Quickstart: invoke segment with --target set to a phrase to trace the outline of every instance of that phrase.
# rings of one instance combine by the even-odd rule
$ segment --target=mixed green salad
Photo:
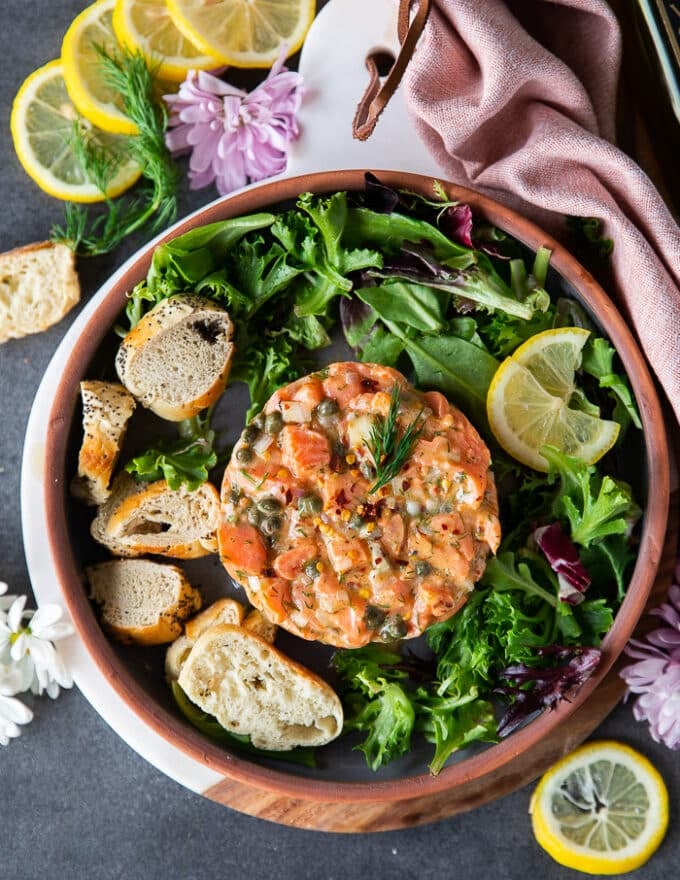
[[[359,747],[374,770],[409,751],[417,735],[432,743],[431,773],[438,773],[452,753],[476,741],[496,742],[544,707],[551,707],[587,679],[600,662],[600,645],[625,594],[636,541],[635,524],[641,513],[630,487],[616,475],[617,448],[595,467],[547,446],[540,451],[550,466],[545,474],[520,465],[499,448],[487,425],[486,394],[501,361],[533,335],[558,326],[590,329],[570,406],[620,423],[619,441],[641,426],[631,390],[609,342],[601,336],[578,301],[550,294],[549,251],[541,249],[529,258],[517,241],[473,216],[469,206],[450,200],[435,181],[431,198],[393,190],[367,174],[365,191],[302,196],[292,205],[199,227],[155,249],[148,277],[130,293],[122,335],[163,298],[190,290],[227,307],[236,328],[236,352],[229,383],[246,382],[250,394],[249,421],[276,389],[313,369],[314,352],[330,345],[332,332],[341,332],[358,359],[400,368],[422,389],[439,389],[469,417],[491,448],[501,510],[502,546],[460,612],[426,631],[426,649],[415,652],[407,643],[335,651],[331,662],[345,709],[345,731],[359,731]],[[176,440],[159,440],[126,466],[139,480],[167,479],[171,486],[197,487],[223,459],[208,412],[180,424]]]

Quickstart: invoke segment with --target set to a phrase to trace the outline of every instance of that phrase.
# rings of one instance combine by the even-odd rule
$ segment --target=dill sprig
[[[129,149],[125,158],[131,157],[137,162],[147,183],[133,196],[114,200],[104,198],[105,212],[94,214],[83,206],[68,202],[65,207],[64,226],[52,228],[51,238],[66,244],[81,256],[92,256],[107,253],[115,248],[126,237],[150,223],[149,230],[151,234],[170,224],[176,216],[179,172],[165,144],[167,115],[164,106],[154,96],[154,70],[149,69],[141,53],[127,50],[110,53],[100,46],[96,46],[106,82],[120,94],[126,114],[137,128],[137,133],[129,138]],[[93,142],[81,125],[74,123],[71,144],[89,180],[104,194],[117,174],[124,157]]]
[[[389,410],[386,417],[378,416],[374,418],[368,440],[368,446],[371,453],[376,471],[376,479],[369,491],[370,495],[392,480],[401,470],[410,455],[424,427],[424,419],[421,411],[400,434],[398,422],[398,417],[401,401],[401,388],[395,383],[391,393]]]

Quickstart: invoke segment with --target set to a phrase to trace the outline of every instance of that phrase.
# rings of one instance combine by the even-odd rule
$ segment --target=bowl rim
[[[649,470],[648,502],[643,521],[637,561],[623,602],[602,645],[602,659],[594,675],[573,695],[497,744],[444,768],[436,777],[426,773],[389,780],[352,782],[298,776],[258,764],[227,751],[159,705],[150,703],[145,690],[125,668],[96,619],[71,548],[66,515],[66,455],[69,432],[84,371],[124,306],[127,291],[146,276],[152,253],[158,245],[201,225],[255,211],[309,191],[320,194],[363,189],[365,172],[371,170],[385,185],[431,194],[433,176],[383,169],[353,169],[319,172],[275,180],[223,197],[186,217],[161,236],[141,247],[93,296],[100,301],[82,329],[69,354],[52,401],[45,441],[44,505],[47,524],[47,541],[61,594],[88,655],[130,710],[165,740],[195,760],[230,779],[255,788],[299,798],[337,802],[398,801],[448,790],[503,768],[519,754],[541,741],[590,697],[622,651],[646,605],[662,555],[670,497],[669,453],[662,411],[648,367],[626,323],[603,289],[563,246],[534,223],[491,197],[438,178],[449,196],[468,203],[472,209],[534,251],[543,245],[551,249],[551,266],[571,284],[598,318],[624,364],[639,406]]]

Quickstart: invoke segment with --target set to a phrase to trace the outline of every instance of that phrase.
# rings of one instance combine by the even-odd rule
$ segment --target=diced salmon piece
[[[436,536],[436,542],[444,555],[455,561],[455,551],[463,557],[467,563],[474,556],[474,544],[473,537],[467,529],[459,512],[450,514],[441,514],[433,517],[430,521],[430,526]]]
[[[399,558],[404,543],[405,535],[405,526],[402,518],[399,514],[386,511],[380,517],[379,524],[381,531],[381,543],[386,553],[393,558]]]
[[[224,563],[231,572],[242,571],[250,575],[260,575],[266,567],[267,559],[267,552],[262,537],[255,527],[244,522],[234,524],[225,521],[219,526],[218,537],[220,555]]]
[[[402,375],[391,368],[373,364],[368,364],[357,362],[350,362],[333,365],[333,369],[323,381],[325,395],[336,400],[342,410],[351,402],[354,406],[354,398],[366,393],[374,393],[378,391],[385,391],[389,393],[395,384],[404,385],[404,379]]]
[[[368,393],[360,394],[352,403],[352,410],[356,413],[368,413],[374,416],[378,415],[386,418],[389,411],[391,399],[391,393],[386,391],[380,391],[376,393]]]
[[[365,500],[366,492],[366,484],[365,480],[354,477],[349,471],[344,473],[335,473],[329,469],[323,475],[319,475],[319,482],[320,494],[326,508],[332,509],[336,507],[341,510],[348,508],[352,508],[355,504]]]
[[[310,405],[312,409],[318,405],[325,398],[324,388],[321,380],[315,377],[310,377],[304,382],[299,383],[288,399],[302,402]]]
[[[318,431],[299,425],[290,424],[284,427],[281,433],[282,462],[284,466],[289,468],[295,477],[301,478],[329,464],[331,456],[331,452],[328,438]]]
[[[291,549],[283,552],[276,557],[274,564],[274,569],[279,576],[288,580],[292,580],[301,573],[306,563],[317,557],[317,543],[311,540],[301,542]]]
[[[269,621],[279,624],[285,621],[289,613],[291,601],[291,583],[283,578],[278,578],[259,577],[259,590],[253,591],[251,587],[248,592],[252,602],[263,614]]]
[[[447,399],[441,393],[434,391],[429,391],[424,394],[424,398],[427,405],[433,412],[436,417],[441,419],[450,412],[451,406]]]
[[[334,571],[338,574],[346,573],[354,568],[366,565],[370,560],[370,556],[365,544],[355,538],[347,536],[334,530],[330,530],[322,535],[330,563]]]

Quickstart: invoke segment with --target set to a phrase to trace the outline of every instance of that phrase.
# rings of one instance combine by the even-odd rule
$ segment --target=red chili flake
[[[383,560],[383,558],[381,557],[376,557],[375,562],[376,565],[379,565]]]
[[[405,478],[402,482],[402,491],[406,492],[407,491],[409,490],[411,485],[411,481]]]
[[[444,523],[444,524],[441,525],[441,529],[444,531],[448,530],[448,525]]]
[[[369,378],[362,378],[360,382],[361,387],[365,390],[371,392],[375,392],[378,386],[378,384],[376,380]]]
[[[344,487],[336,494],[336,503],[342,507],[346,505],[349,500],[347,496]]]

